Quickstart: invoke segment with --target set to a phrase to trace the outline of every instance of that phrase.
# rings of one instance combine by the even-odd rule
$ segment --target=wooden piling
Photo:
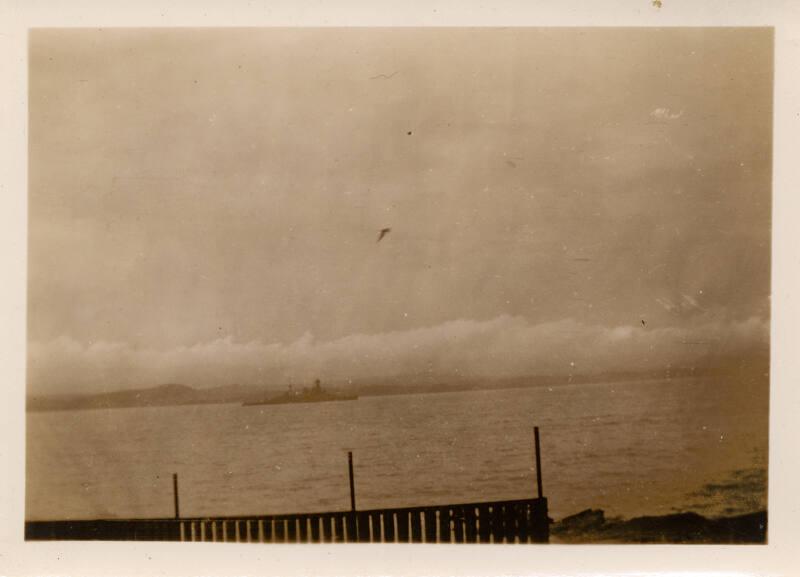
[[[389,543],[393,543],[396,541],[395,536],[395,515],[394,511],[389,510],[383,512],[383,527],[384,541],[382,542]]]
[[[380,511],[374,511],[369,514],[370,519],[371,533],[371,542],[375,543],[379,543],[383,542],[382,525],[382,515]]]
[[[464,512],[461,506],[456,505],[451,507],[453,524],[453,539],[455,543],[465,543],[464,524]]]
[[[174,504],[174,513],[175,519],[179,519],[180,517],[179,501],[178,484],[178,477],[177,473],[173,473],[173,482]]]
[[[274,543],[284,543],[288,542],[287,538],[288,532],[288,520],[283,518],[277,518],[274,522]]]
[[[480,543],[490,543],[491,527],[491,517],[489,507],[485,505],[479,505],[478,510],[478,535]]]
[[[540,444],[539,427],[535,425],[534,430],[535,452],[536,473],[537,483],[538,498],[542,499],[543,495],[542,476],[541,465]]]
[[[436,510],[432,508],[424,509],[424,524],[425,528],[424,533],[426,543],[436,543],[437,539]]]
[[[356,520],[357,527],[356,532],[356,542],[363,543],[369,543],[371,539],[370,518],[369,513],[356,513]]]
[[[438,507],[439,525],[439,543],[451,543],[451,515],[449,507]]]
[[[411,522],[410,527],[411,531],[410,540],[413,543],[423,543],[423,537],[421,515],[422,512],[418,510],[412,510],[410,513],[410,518]]]
[[[273,519],[265,519],[262,526],[263,530],[263,541],[267,543],[273,543],[274,539],[273,525],[274,521]]]
[[[334,522],[335,542],[345,542],[345,530],[344,528],[347,523],[345,521],[345,517],[351,518],[351,514],[340,515],[342,514],[335,514],[334,517]]]
[[[321,521],[321,534],[320,538],[322,543],[330,543],[334,541],[334,515],[323,515]]]
[[[287,518],[286,527],[286,542],[292,543],[296,543],[298,540],[298,527],[297,518],[293,517]]]
[[[466,543],[476,543],[478,534],[477,523],[476,507],[472,506],[462,508],[462,510],[464,521],[464,537]]]
[[[396,518],[397,520],[397,541],[400,543],[406,543],[410,542],[409,535],[409,513],[407,509],[402,509],[397,512]]]
[[[351,451],[349,451],[348,455],[349,485],[350,491],[351,511],[355,512],[356,510],[355,492],[354,483],[353,460],[353,456]]]
[[[311,524],[310,539],[311,543],[317,543],[321,542],[321,538],[320,525],[321,519],[318,517],[311,517],[310,524]]]

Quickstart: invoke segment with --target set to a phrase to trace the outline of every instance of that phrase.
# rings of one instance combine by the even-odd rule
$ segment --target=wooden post
[[[178,482],[178,477],[177,473],[173,473],[173,485],[174,501],[175,519],[179,519],[180,517],[179,503]]]
[[[536,474],[537,482],[538,498],[542,499],[543,495],[542,478],[541,466],[540,443],[539,431],[539,427],[535,425],[534,429],[535,451]]]
[[[355,492],[354,483],[353,460],[352,452],[349,450],[348,455],[349,480],[351,507],[351,511],[356,512]]]

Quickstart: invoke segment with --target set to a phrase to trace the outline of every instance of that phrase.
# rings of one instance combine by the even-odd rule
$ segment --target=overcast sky
[[[252,30],[162,30],[34,31],[30,43],[30,136],[29,385],[32,391],[73,391],[179,382],[201,386],[241,381],[276,385],[312,379],[345,380],[418,373],[490,377],[676,366],[766,346],[769,329],[772,32],[760,29]],[[379,244],[378,230],[393,229]]]

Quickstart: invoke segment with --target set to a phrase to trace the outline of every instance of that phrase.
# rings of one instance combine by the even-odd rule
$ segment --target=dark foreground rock
[[[603,510],[588,509],[567,517],[561,520],[556,526],[559,531],[566,533],[580,533],[600,529],[604,526],[606,522]]]
[[[737,516],[712,519],[691,512],[657,516],[646,516],[625,520],[606,520],[602,510],[587,510],[553,524],[551,528],[552,541],[564,543],[687,543],[710,544],[766,544],[767,524],[767,513],[763,511]]]

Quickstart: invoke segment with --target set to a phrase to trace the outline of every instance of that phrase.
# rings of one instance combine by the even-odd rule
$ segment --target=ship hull
[[[300,404],[313,403],[334,402],[353,401],[358,399],[358,396],[343,396],[341,397],[313,399],[270,399],[259,401],[249,401],[242,403],[242,406],[280,405],[285,404]]]

